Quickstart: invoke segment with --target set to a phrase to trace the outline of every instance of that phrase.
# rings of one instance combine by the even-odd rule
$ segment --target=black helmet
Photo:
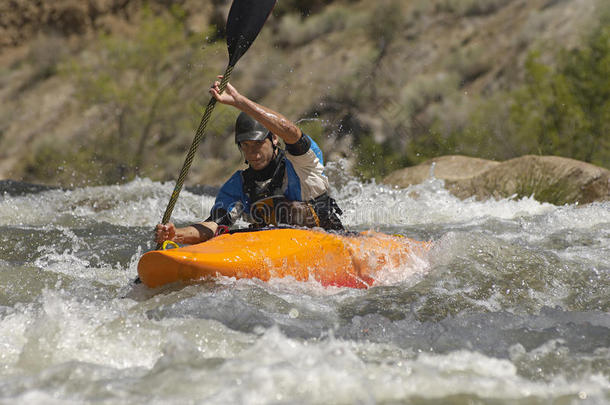
[[[270,135],[269,131],[261,124],[257,121],[245,113],[241,112],[238,117],[236,121],[235,128],[235,143],[238,144],[243,141],[249,140],[262,141]]]

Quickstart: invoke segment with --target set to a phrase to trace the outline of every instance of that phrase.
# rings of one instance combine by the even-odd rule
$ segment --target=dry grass
[[[501,8],[505,6],[513,0],[438,0],[436,3],[436,10],[443,12],[449,12],[459,16],[463,16],[467,17],[472,16],[482,16],[491,14],[496,12]]]
[[[482,98],[515,85],[520,81],[524,56],[534,46],[542,45],[545,58],[565,43],[574,44],[591,17],[590,4],[607,0],[574,2],[547,0],[383,0],[379,1],[319,0],[314,1],[288,0],[278,4],[278,8],[253,46],[240,62],[231,80],[241,92],[295,120],[302,118],[318,118],[317,123],[303,123],[325,146],[327,156],[354,156],[354,138],[372,136],[376,139],[392,139],[394,145],[403,145],[415,135],[429,136],[431,128],[444,135],[465,128],[477,110],[486,113],[485,104],[496,100]],[[38,67],[38,81],[32,80],[29,88],[6,98],[9,86],[0,89],[3,107],[0,117],[0,147],[28,135],[25,114],[15,118],[6,112],[26,111],[33,116],[43,117],[47,112],[43,104],[23,100],[42,100],[49,90],[47,74],[52,74],[63,45],[51,38],[49,43],[34,44],[28,58],[23,58],[20,68],[34,74],[33,63]],[[226,172],[231,172],[240,161],[232,144],[230,119],[221,118],[217,109],[210,131],[219,135],[206,137],[190,180],[212,181],[205,171],[220,177],[222,161],[226,162]],[[224,46],[218,53],[203,56],[190,66],[173,59],[171,65],[189,75],[188,87],[179,95],[185,106],[197,103],[196,121],[210,98],[206,91],[210,78],[222,72],[226,58]],[[168,166],[150,172],[153,178],[172,178],[182,162],[198,121],[185,126],[188,130],[172,131],[169,127],[152,131],[149,150],[167,155]],[[65,118],[57,126],[49,125],[46,133],[77,140],[82,133],[83,121],[72,117],[73,128]],[[502,125],[488,127],[488,139],[496,142],[502,138]],[[15,152],[16,160],[33,154],[32,143]],[[87,52],[92,52],[91,43],[84,45]],[[97,120],[91,125],[104,125],[103,120]],[[464,146],[468,136],[460,140],[460,147]],[[57,122],[41,117],[41,122]],[[2,176],[8,171],[0,166]]]
[[[285,48],[292,47],[298,47],[309,43],[320,37],[328,34],[334,31],[340,31],[346,28],[350,19],[350,14],[349,10],[343,7],[334,7],[323,14],[319,14],[304,18],[298,14],[289,14],[283,17],[279,23],[277,35],[274,40],[277,45]]]

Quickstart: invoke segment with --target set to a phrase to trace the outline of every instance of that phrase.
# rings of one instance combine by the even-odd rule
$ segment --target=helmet
[[[261,141],[267,138],[270,134],[268,130],[264,126],[254,119],[245,113],[241,112],[238,117],[236,121],[235,128],[235,143],[238,144],[243,141],[250,140]]]

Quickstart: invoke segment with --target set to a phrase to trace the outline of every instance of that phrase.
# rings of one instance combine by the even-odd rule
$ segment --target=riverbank
[[[352,172],[364,178],[382,178],[399,167],[412,166],[439,155],[458,154],[503,160],[534,153],[563,155],[610,166],[598,139],[604,133],[602,102],[599,109],[582,107],[581,102],[605,95],[578,92],[583,89],[605,89],[608,78],[596,61],[585,58],[592,45],[604,52],[603,11],[604,0],[553,1],[541,0],[447,1],[386,0],[379,2],[336,0],[309,2],[281,2],[268,21],[259,38],[235,71],[233,82],[243,93],[297,121],[321,145],[328,161],[349,160]],[[79,2],[63,0],[51,3],[13,2],[17,7],[0,10],[8,28],[0,53],[0,177],[65,186],[123,183],[138,176],[163,181],[171,180],[178,173],[209,96],[206,90],[214,77],[225,69],[226,55],[222,27],[230,1],[219,1],[204,5],[186,0],[169,10],[163,2],[152,1],[147,8],[139,0]],[[217,107],[187,182],[194,184],[220,184],[242,161],[230,137],[236,112]],[[581,87],[561,69],[585,73],[592,85]],[[528,115],[539,104],[545,110]]]

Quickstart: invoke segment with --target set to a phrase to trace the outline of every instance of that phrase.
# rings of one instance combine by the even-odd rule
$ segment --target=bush
[[[72,187],[78,185],[99,185],[113,183],[122,180],[124,181],[129,169],[121,149],[122,145],[114,139],[109,139],[109,135],[95,134],[98,136],[76,144],[72,141],[43,141],[33,147],[33,152],[24,164],[24,178]]]
[[[83,171],[76,167],[80,156],[87,156],[94,172],[100,172],[104,182],[119,182],[128,180],[138,175],[160,176],[155,165],[158,158],[149,150],[153,146],[184,151],[190,142],[201,117],[201,108],[192,102],[201,93],[208,94],[199,90],[208,86],[209,82],[201,83],[201,78],[194,79],[190,71],[195,66],[207,65],[220,47],[211,43],[201,52],[199,36],[188,33],[179,14],[156,16],[145,10],[140,24],[131,39],[115,35],[99,35],[92,51],[63,65],[61,72],[76,81],[78,95],[85,110],[96,105],[103,113],[104,122],[96,132],[87,134],[77,142],[65,145],[65,151],[60,154],[65,161],[66,171],[73,164],[75,170]],[[42,157],[51,146],[44,146],[40,151]],[[44,164],[44,160],[35,158],[33,164]],[[108,166],[119,167],[121,170],[109,170]],[[159,159],[165,159],[161,152]]]
[[[489,98],[475,98],[457,95],[451,104],[463,107],[451,109],[439,107],[431,110],[431,114],[435,116],[429,132],[421,134],[412,141],[408,150],[409,158],[417,162],[437,155],[456,153],[494,159],[507,159],[526,154],[556,155],[573,158],[610,168],[610,82],[610,14],[602,14],[600,25],[592,30],[580,48],[572,50],[563,50],[558,53],[556,65],[552,66],[541,63],[536,52],[530,53],[525,65],[525,80],[522,86],[512,91],[498,92]]]
[[[28,88],[34,85],[39,81],[44,80],[58,73],[58,68],[61,62],[66,59],[69,52],[67,41],[58,35],[43,36],[39,35],[32,43],[28,52],[27,61],[33,66],[33,76],[27,84]]]
[[[395,39],[397,35],[403,32],[402,26],[406,20],[399,0],[381,0],[378,3],[368,22],[367,27],[369,37],[374,41],[378,41],[382,47],[386,47]]]
[[[459,48],[446,58],[447,70],[458,73],[461,79],[459,84],[463,86],[475,80],[489,71],[493,66],[492,57],[489,50],[477,44],[470,44],[469,46]]]
[[[543,154],[555,154],[581,160],[610,168],[610,86],[610,24],[602,24],[590,35],[582,48],[560,52],[558,67],[554,69],[539,62],[535,53],[530,56],[526,65],[527,77],[525,86],[513,94],[510,120],[514,126],[519,128],[518,140],[529,143],[531,149],[536,149]]]
[[[283,17],[280,21],[278,29],[278,33],[275,37],[275,43],[282,47],[298,47],[309,43],[319,37],[334,31],[338,31],[344,29],[347,23],[349,16],[349,11],[344,8],[335,8],[325,13],[304,18],[296,14],[290,14]]]
[[[305,133],[309,136],[322,148],[324,147],[326,130],[321,120],[316,118],[303,118],[296,123],[301,129]]]
[[[295,12],[299,12],[303,16],[308,16],[315,13],[319,12],[321,10],[327,5],[333,2],[333,0],[282,0],[275,6],[274,13],[281,16]]]
[[[357,144],[357,162],[355,167],[355,171],[357,175],[364,179],[372,179],[370,178],[380,179],[384,177],[392,171],[408,165],[412,163],[407,156],[403,154],[396,148],[395,141],[390,139],[380,143],[375,142],[372,136],[367,134],[359,137]]]
[[[404,109],[405,113],[409,115],[416,115],[424,110],[431,103],[442,101],[444,97],[456,91],[458,87],[459,78],[455,75],[441,72],[434,74],[423,74],[416,77],[407,84],[399,93],[399,100]]]
[[[495,12],[506,5],[513,0],[442,0],[437,3],[437,10],[451,12],[459,16],[470,16],[487,15]]]

